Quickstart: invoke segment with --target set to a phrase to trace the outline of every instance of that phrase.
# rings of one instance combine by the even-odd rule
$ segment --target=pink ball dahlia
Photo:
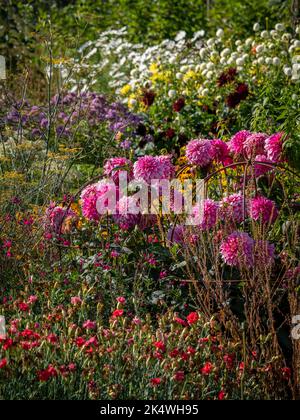
[[[282,140],[283,140],[284,133],[279,132],[273,135],[266,139],[265,146],[265,150],[267,154],[268,159],[275,163],[280,162],[281,157],[283,152],[283,144]]]
[[[244,232],[240,232],[236,231],[230,235],[227,239],[223,241],[220,248],[221,254],[224,262],[230,266],[240,267],[252,267],[254,262],[253,254],[254,252],[254,246],[255,242],[248,234]]]
[[[172,163],[172,156],[168,155],[161,155],[163,156],[159,156],[156,158],[159,163],[160,166],[161,164],[162,170],[162,179],[170,179],[174,178],[175,174],[175,168],[173,164]]]
[[[128,230],[134,227],[140,223],[141,218],[141,214],[140,209],[136,202],[136,200],[131,197],[124,197],[118,202],[117,209],[117,213],[113,217],[115,221],[120,227],[123,230]]]
[[[239,194],[233,194],[227,197],[226,197],[221,201],[220,206],[219,212],[220,218],[226,222],[235,223],[240,223],[243,221],[243,217],[244,201],[242,194],[238,193]],[[247,214],[244,215],[247,216]]]
[[[102,215],[108,212],[113,213],[115,209],[115,206],[118,194],[118,190],[115,185],[106,181],[101,181],[95,184],[90,185],[84,189],[81,195],[81,204],[83,216],[89,220],[94,221],[99,221]]]
[[[278,211],[275,202],[266,198],[262,196],[260,196],[252,199],[249,204],[249,210],[250,216],[253,220],[257,221],[261,221],[265,224],[270,223],[274,223],[278,216]]]
[[[186,147],[186,156],[190,164],[196,165],[200,167],[205,167],[209,165],[212,161],[214,157],[214,152],[213,148],[212,141],[204,139],[196,139],[189,142]]]
[[[255,157],[255,156],[264,154],[265,146],[265,142],[268,136],[266,134],[262,133],[253,133],[245,140],[243,148],[244,150],[245,156],[250,159],[251,158]]]
[[[46,232],[58,234],[65,233],[65,229],[64,225],[66,221],[71,221],[75,222],[78,218],[77,214],[70,209],[65,208],[57,206],[52,202],[46,210],[44,220],[44,228]]]
[[[210,199],[206,199],[204,202],[203,209],[203,214],[200,214],[200,210],[199,205],[196,205],[193,209],[193,217],[194,223],[199,226],[202,230],[207,230],[211,229],[216,225],[217,221],[219,205],[219,203],[215,201]]]
[[[227,163],[229,158],[230,151],[229,150],[228,144],[223,141],[219,139],[216,139],[211,142],[213,147],[213,158],[216,162],[221,163]]]
[[[256,165],[255,163],[255,176],[258,177],[259,177],[269,172],[272,168],[271,166],[263,165],[261,163],[261,165],[257,163]],[[267,163],[271,164],[272,162],[264,155],[257,155],[255,159],[256,162],[260,162]]]
[[[246,140],[252,133],[248,131],[244,130],[237,133],[233,136],[228,144],[228,145],[230,152],[231,152],[236,155],[239,155],[243,154],[244,148],[244,144]]]
[[[151,184],[151,180],[170,179],[173,175],[175,173],[175,169],[171,162],[171,156],[156,156],[158,157],[150,156],[145,156],[140,158],[135,162],[133,170],[135,179],[144,181],[149,184]]]
[[[115,183],[118,184],[120,171],[121,172],[127,172],[129,181],[133,178],[133,167],[132,163],[129,159],[122,157],[115,157],[117,158],[112,158],[107,160],[104,166],[104,174],[108,177],[112,178]]]

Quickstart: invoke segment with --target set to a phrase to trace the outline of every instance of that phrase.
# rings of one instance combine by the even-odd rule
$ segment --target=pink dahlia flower
[[[145,156],[140,158],[135,162],[133,170],[135,179],[144,181],[149,184],[151,184],[151,180],[169,179],[175,174],[175,169],[171,162],[171,156],[156,156],[158,157],[150,156]]]
[[[124,197],[118,202],[117,209],[117,213],[113,217],[115,221],[120,227],[123,230],[128,230],[133,228],[140,223],[141,217],[141,212],[139,207],[137,204],[135,199],[131,197]]]
[[[133,178],[133,167],[132,163],[129,159],[122,157],[115,157],[117,158],[112,158],[107,160],[104,166],[104,174],[108,177],[112,178],[115,183],[118,184],[120,171],[121,172],[127,172],[129,181]]]
[[[281,158],[283,151],[283,144],[282,140],[283,140],[284,133],[279,132],[273,135],[266,139],[265,146],[265,150],[267,154],[268,159],[275,163],[279,162]]]
[[[109,182],[105,181],[101,181],[95,184],[90,185],[84,189],[81,195],[81,204],[83,216],[89,220],[94,221],[99,221],[102,215],[108,213],[106,212],[112,213],[114,212],[117,198],[118,194],[118,190],[116,186]]]
[[[220,248],[221,254],[224,262],[230,266],[240,267],[253,267],[253,261],[254,246],[255,242],[248,234],[244,232],[240,232],[236,231],[230,235],[227,239],[223,241]]]
[[[190,164],[196,165],[200,167],[205,167],[209,165],[212,161],[214,157],[214,151],[212,141],[204,139],[196,139],[189,142],[186,147],[186,156]]]
[[[255,157],[255,156],[264,154],[265,148],[265,142],[267,138],[267,135],[263,133],[252,133],[245,141],[243,147],[245,156],[250,159],[251,158]]]
[[[251,136],[252,133],[248,131],[244,130],[237,133],[233,136],[228,144],[228,145],[230,152],[231,152],[236,155],[240,155],[243,154],[244,148],[244,144],[248,137]]]
[[[161,164],[162,170],[162,179],[170,179],[174,178],[175,174],[175,168],[173,164],[172,163],[172,156],[168,155],[164,156],[163,154],[163,156],[159,156],[156,158],[159,163],[160,166]]]
[[[216,162],[220,163],[227,164],[229,163],[230,157],[229,155],[230,153],[229,149],[228,144],[223,141],[219,139],[216,139],[212,141],[213,151],[213,158]]]
[[[78,218],[77,214],[70,209],[62,208],[64,207],[56,206],[52,202],[45,212],[44,223],[44,228],[47,232],[56,234],[65,233],[65,222],[70,221],[75,222]]]
[[[259,177],[269,172],[272,168],[271,166],[263,165],[261,163],[261,165],[257,163],[256,165],[255,163],[255,176],[258,177]],[[271,164],[272,162],[264,155],[257,155],[255,159],[256,162],[268,163]]]
[[[261,221],[265,224],[270,223],[274,223],[278,216],[278,210],[277,210],[275,202],[266,198],[262,196],[260,196],[252,199],[249,204],[249,210],[250,216],[253,220],[257,221]]]
[[[220,204],[219,214],[221,219],[228,222],[233,223],[241,223],[243,220],[243,216],[244,200],[242,194],[238,193],[240,194],[233,194],[223,199]]]
[[[199,205],[196,205],[193,209],[193,220],[201,229],[206,230],[212,229],[216,224],[217,222],[218,211],[219,207],[219,203],[215,201],[210,199],[206,199],[204,202],[203,210],[203,214],[200,214],[200,210]]]

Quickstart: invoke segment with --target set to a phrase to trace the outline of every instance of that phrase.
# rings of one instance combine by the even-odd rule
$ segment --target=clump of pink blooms
[[[248,233],[236,231],[223,241],[220,248],[222,259],[223,257],[224,262],[230,266],[243,267],[252,267],[254,262],[254,249],[255,241],[250,237]]]
[[[105,181],[101,181],[95,184],[90,185],[84,189],[81,195],[81,200],[82,212],[84,217],[91,221],[99,221],[102,215],[108,211],[113,213],[114,208],[110,208],[109,196],[113,207],[114,197],[116,197],[118,192],[117,187],[113,183]]]
[[[272,162],[277,163],[275,162],[280,162],[282,156],[283,150],[283,142],[282,142],[284,135],[285,134],[280,132],[275,134],[274,134],[266,139],[265,146],[265,151],[267,155],[267,158]]]
[[[266,198],[267,197],[259,196],[250,200],[249,207],[249,213],[251,218],[256,221],[260,221],[265,224],[274,223],[278,216],[278,211],[275,202]]]
[[[241,193],[236,193],[224,198],[220,203],[219,211],[219,215],[221,219],[231,223],[240,223],[243,221],[244,199]]]
[[[215,201],[210,199],[206,199],[204,202],[203,207],[203,211],[200,211],[200,209],[199,205],[196,205],[193,209],[193,216],[192,214],[194,224],[198,225],[202,230],[209,230],[213,228],[216,224],[218,215],[219,203]]]
[[[119,176],[120,172],[127,172],[128,180],[130,181],[133,177],[133,166],[132,162],[128,159],[123,157],[115,157],[117,158],[112,158],[107,160],[104,166],[104,174],[108,177],[112,178],[115,183],[118,184],[119,180]]]
[[[117,213],[113,217],[115,221],[120,227],[120,228],[124,230],[128,230],[134,227],[141,222],[141,214],[140,209],[137,205],[136,200],[131,197],[124,197],[119,200],[117,207]]]
[[[70,209],[61,207],[54,204],[56,203],[50,203],[50,206],[46,210],[44,220],[44,228],[46,232],[51,233],[59,234],[64,233],[64,222],[72,220],[75,222],[78,219],[77,214]]]
[[[259,177],[266,174],[267,173],[272,169],[272,166],[265,165],[257,163],[255,163],[255,177]],[[272,164],[272,162],[264,155],[257,155],[255,159],[256,162],[260,162],[268,164]]]
[[[267,138],[267,135],[263,133],[254,133],[250,135],[246,138],[246,139],[243,146],[244,154],[247,158],[254,158],[258,155],[262,155],[264,153],[265,147],[265,142]]]
[[[213,160],[219,163],[226,165],[224,166],[229,165],[234,162],[230,156],[230,152],[228,144],[223,141],[219,139],[214,139],[216,140],[212,140],[213,152]]]
[[[190,164],[195,165],[201,167],[206,167],[213,161],[214,157],[214,151],[213,144],[211,140],[203,139],[196,139],[189,142],[186,147],[186,156]]]
[[[175,168],[173,164],[172,163],[172,156],[170,155],[161,155],[163,156],[159,156],[156,158],[160,165],[162,169],[162,179],[170,179],[174,178],[175,174]]]
[[[237,133],[233,136],[228,144],[229,149],[233,154],[238,156],[243,154],[245,141],[246,141],[249,136],[251,135],[251,132],[244,130]]]
[[[135,179],[144,181],[149,184],[151,184],[151,180],[170,179],[175,173],[175,169],[171,161],[171,156],[145,156],[140,158],[135,162],[133,171]]]

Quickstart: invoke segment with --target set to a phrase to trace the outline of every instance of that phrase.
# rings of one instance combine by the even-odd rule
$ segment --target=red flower
[[[120,309],[118,309],[114,311],[112,315],[114,319],[115,318],[123,316],[124,312],[124,310]]]
[[[179,112],[184,108],[185,104],[185,99],[182,97],[180,98],[176,101],[175,101],[173,105],[173,109],[175,112]]]
[[[233,364],[235,359],[235,355],[233,354],[229,354],[225,355],[223,359],[226,365],[227,370],[228,369],[232,369],[233,368]]]
[[[122,297],[118,297],[117,300],[118,303],[125,304],[126,302],[126,301],[125,297],[121,296]]]
[[[144,90],[143,94],[142,101],[143,102],[145,106],[150,107],[153,103],[155,99],[156,93],[150,90]]]
[[[212,372],[213,368],[214,367],[212,363],[208,362],[206,362],[204,366],[201,370],[201,373],[206,376],[210,374]]]
[[[7,360],[8,359],[4,358],[0,361],[0,369],[1,369],[7,366]]]
[[[165,133],[165,136],[169,139],[175,138],[174,137],[176,133],[174,129],[172,128],[168,128]]]
[[[175,322],[176,322],[181,325],[183,326],[187,326],[187,322],[184,320],[178,317],[175,317]]]
[[[158,341],[154,343],[154,345],[155,347],[163,352],[165,352],[166,348],[165,344],[162,341]]]
[[[3,350],[6,351],[11,347],[13,346],[13,340],[11,339],[6,339],[4,342],[3,346]]]
[[[52,344],[54,344],[58,342],[58,338],[56,334],[51,333],[51,335],[50,333],[47,337],[47,341]]]
[[[82,347],[85,343],[85,339],[81,338],[83,337],[79,337],[77,338],[76,338],[75,342],[78,347]]]
[[[57,370],[51,365],[49,365],[47,369],[39,371],[37,375],[38,375],[38,377],[39,381],[44,382],[48,381],[50,378],[58,376],[57,375]]]
[[[26,312],[30,309],[29,305],[26,303],[22,302],[21,304],[20,302],[18,306],[21,311]]]
[[[174,376],[174,380],[180,382],[184,381],[185,377],[184,371],[180,371],[176,372]]]
[[[162,381],[161,378],[152,378],[150,381],[151,385],[155,387],[159,386],[160,385]]]
[[[192,312],[187,316],[187,320],[190,325],[194,324],[195,323],[199,320],[199,316],[197,312]]]
[[[223,390],[219,392],[218,396],[218,400],[224,400],[226,395],[224,391]]]
[[[177,349],[175,349],[173,350],[169,353],[169,355],[172,359],[173,358],[177,357],[179,354],[179,350]]]

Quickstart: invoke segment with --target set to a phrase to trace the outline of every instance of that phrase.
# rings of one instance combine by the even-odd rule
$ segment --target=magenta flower
[[[90,330],[96,329],[97,325],[95,321],[88,320],[83,323],[83,328]]]
[[[203,209],[203,214],[200,214],[200,210],[199,205],[196,205],[193,209],[193,217],[194,223],[195,223],[203,230],[207,230],[211,229],[216,225],[218,213],[219,205],[220,204],[215,201],[210,199],[206,199],[204,202]]]
[[[186,156],[190,164],[192,164],[201,167],[205,167],[209,165],[212,161],[214,157],[214,152],[213,145],[212,141],[204,139],[196,139],[189,142],[186,147]]]
[[[226,222],[233,223],[241,223],[243,220],[244,200],[242,194],[238,193],[239,194],[233,194],[223,199],[220,204],[219,214],[220,218]]]
[[[44,223],[44,228],[46,232],[51,233],[59,234],[61,233],[65,233],[64,222],[72,220],[74,223],[77,219],[77,214],[70,209],[57,206],[52,202],[45,212]]]
[[[140,222],[141,218],[141,214],[140,209],[137,205],[136,200],[131,197],[124,197],[118,202],[117,209],[117,213],[113,217],[115,222],[119,225],[122,230],[128,230],[134,228]]]
[[[278,216],[278,210],[277,210],[275,202],[266,198],[262,196],[260,196],[252,199],[249,204],[249,210],[250,216],[253,220],[258,221],[260,221],[265,224],[270,223],[274,223]]]
[[[228,162],[230,152],[229,149],[228,144],[223,141],[219,139],[216,139],[212,141],[213,151],[213,158],[216,162],[225,164],[226,163]]]
[[[170,179],[174,178],[175,174],[175,168],[173,164],[172,163],[172,156],[168,155],[162,155],[164,156],[159,156],[156,158],[159,163],[160,166],[161,164],[162,172],[162,179]]]
[[[272,168],[271,166],[263,165],[261,165],[257,163],[256,165],[255,163],[255,176],[258,177],[259,177],[269,172]],[[257,155],[255,159],[256,162],[260,162],[267,163],[271,164],[272,162],[264,155]]]
[[[117,199],[118,194],[118,190],[116,186],[109,182],[105,181],[101,181],[95,184],[90,185],[84,189],[81,195],[81,204],[83,216],[89,220],[94,221],[99,221],[102,216],[108,212],[110,213],[114,212],[115,208],[115,203]]]
[[[282,140],[283,140],[284,133],[280,132],[273,135],[266,139],[265,146],[265,150],[267,154],[268,159],[275,163],[280,162],[281,157],[283,152],[283,144]]]
[[[244,232],[240,232],[236,231],[230,235],[227,239],[222,242],[220,249],[221,255],[225,263],[230,266],[237,267],[252,267],[254,262],[253,256],[254,252],[254,246],[255,242],[248,234]]]
[[[243,154],[244,150],[244,144],[248,137],[251,136],[252,133],[248,131],[244,130],[237,133],[233,136],[228,144],[228,145],[230,152],[231,152],[236,155],[240,155]]]
[[[134,175],[135,179],[145,181],[146,183],[151,184],[151,180],[158,180],[167,178],[171,177],[172,165],[169,157],[165,156],[153,157],[155,156],[145,156],[140,158],[135,162],[134,167]]]
[[[133,167],[132,163],[129,159],[122,157],[115,157],[117,158],[112,158],[106,161],[106,162],[104,166],[104,173],[107,177],[111,177],[116,184],[118,184],[120,171],[121,172],[127,172],[129,182],[133,177]]]
[[[264,154],[265,148],[265,142],[267,138],[267,135],[263,133],[254,133],[247,137],[247,138],[244,143],[243,148],[245,156],[250,159],[250,158],[254,158],[255,156]]]

